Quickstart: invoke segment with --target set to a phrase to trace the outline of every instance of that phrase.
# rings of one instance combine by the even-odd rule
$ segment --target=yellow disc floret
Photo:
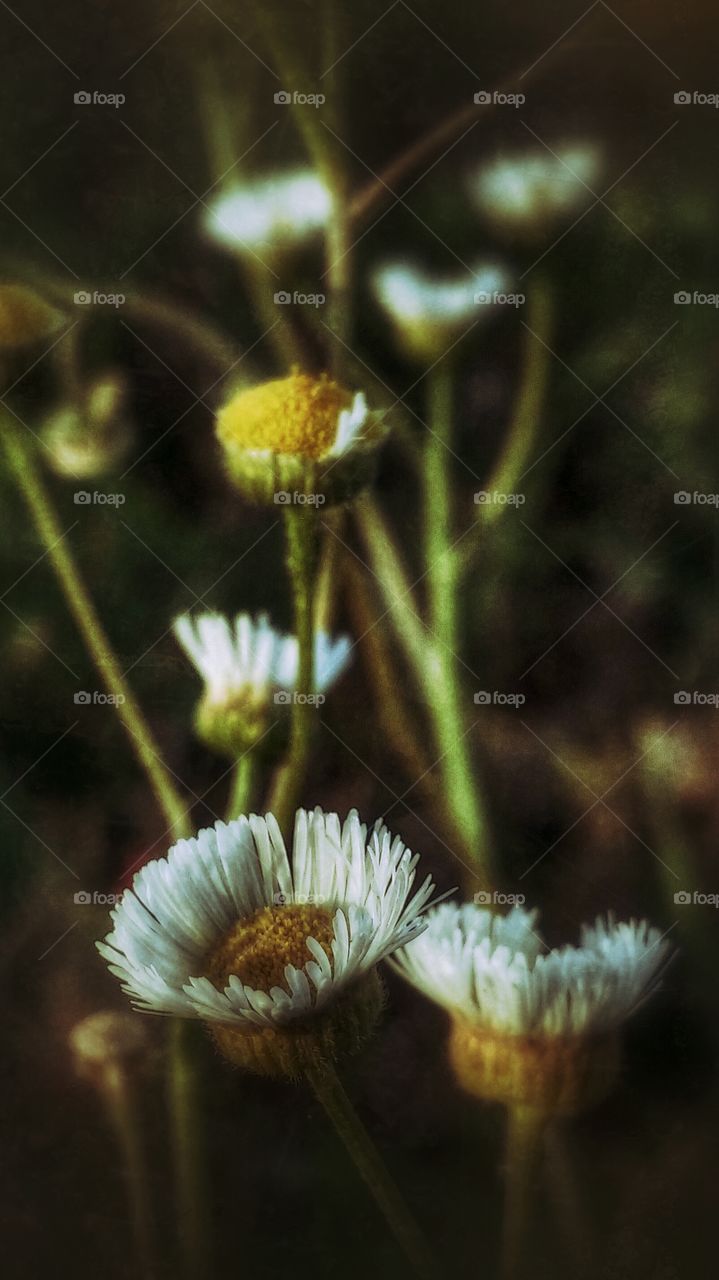
[[[231,448],[299,455],[318,460],[331,449],[336,437],[339,415],[352,404],[352,394],[325,374],[315,376],[294,372],[290,376],[268,382],[238,393],[219,411],[217,422],[217,433],[221,443]]]
[[[301,968],[312,958],[306,941],[309,936],[315,938],[329,957],[334,934],[332,917],[329,912],[315,905],[288,904],[262,908],[249,918],[239,921],[212,951],[206,962],[206,974],[220,990],[225,987],[231,974],[237,976],[242,983],[259,990],[270,991],[271,987],[285,985],[284,971],[287,964]]]
[[[229,1062],[260,1075],[291,1078],[357,1051],[376,1025],[383,1003],[383,987],[375,969],[338,991],[328,1005],[283,1024],[253,1027],[215,1021],[206,1024],[218,1049]],[[332,949],[334,930],[333,913],[315,904],[290,904],[262,908],[234,925],[206,958],[205,974],[219,991],[225,989],[232,974],[251,989],[269,994],[275,986],[287,990],[286,965],[301,969],[313,958],[307,946],[308,936],[315,939],[333,964]]]

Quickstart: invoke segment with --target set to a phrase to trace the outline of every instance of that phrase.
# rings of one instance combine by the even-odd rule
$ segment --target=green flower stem
[[[256,774],[256,767],[255,756],[253,750],[248,750],[237,760],[234,768],[227,811],[227,820],[229,821],[243,814],[247,814],[251,808],[253,790]]]
[[[363,1180],[368,1188],[394,1236],[413,1268],[413,1273],[425,1280],[436,1280],[438,1272],[423,1236],[406,1205],[402,1196],[347,1095],[333,1067],[328,1064],[308,1069],[306,1073],[308,1081]]]
[[[441,769],[449,807],[467,849],[484,877],[491,878],[488,824],[485,815],[479,775],[471,757],[468,734],[464,733],[467,720],[467,697],[463,691],[459,673],[461,641],[458,610],[458,566],[453,547],[450,452],[452,412],[453,373],[451,360],[446,358],[438,362],[430,374],[429,432],[425,448],[425,494],[426,556],[430,628],[434,645],[434,663],[428,689],[437,742],[441,755]]]
[[[315,692],[314,650],[315,642],[314,600],[319,544],[316,511],[308,506],[289,506],[285,512],[287,566],[293,592],[295,633],[299,644],[299,664],[296,694],[309,695]],[[288,832],[298,803],[309,761],[315,724],[316,709],[308,696],[294,698],[292,705],[288,755],[275,783],[269,806],[283,831]],[[306,487],[311,490],[311,481]]]
[[[413,667],[420,687],[424,687],[429,673],[429,635],[414,604],[411,584],[392,534],[380,508],[369,492],[354,505],[355,516],[371,560],[373,569],[384,598],[389,618],[406,655]]]
[[[131,1224],[140,1274],[143,1280],[153,1280],[158,1274],[158,1269],[147,1162],[142,1137],[142,1130],[135,1093],[122,1067],[111,1065],[105,1069],[99,1086],[123,1162]]]
[[[208,1191],[205,1185],[203,1172],[205,1165],[202,1148],[202,1131],[198,1090],[198,1076],[189,1039],[194,1028],[186,1019],[179,1018],[171,1020],[167,1082],[169,1109],[172,1127],[173,1164],[175,1177],[178,1229],[182,1250],[182,1271],[188,1280],[202,1280],[212,1274],[208,1217]]]
[[[509,1109],[506,1142],[505,1195],[505,1212],[503,1228],[502,1280],[518,1280],[525,1250],[532,1198],[532,1189],[535,1171],[541,1154],[542,1139],[547,1118],[535,1108],[519,1105]]]
[[[26,447],[19,427],[4,414],[0,434],[14,476],[29,508],[38,533],[76,623],[100,676],[115,699],[115,708],[171,831],[177,836],[188,833],[187,808],[161,758],[150,729],[123,674],[67,543],[30,448]]]

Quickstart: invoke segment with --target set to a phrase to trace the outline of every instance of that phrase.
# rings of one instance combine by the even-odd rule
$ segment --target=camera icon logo
[[[92,301],[91,294],[87,291],[81,290],[74,293],[74,303],[77,305],[90,305]]]
[[[92,495],[87,491],[76,491],[73,496],[73,500],[76,505],[86,505],[91,503],[92,499]]]
[[[674,495],[674,503],[677,505],[686,505],[691,503],[691,494],[687,491],[676,491]]]
[[[274,500],[275,504],[284,505],[290,504],[292,495],[287,491],[277,491],[274,495]]]
[[[74,694],[73,702],[77,705],[89,705],[92,701],[92,696],[89,692],[83,691],[79,691]]]
[[[680,305],[686,305],[690,304],[692,300],[691,295],[688,291],[679,291],[674,294],[674,303]]]
[[[292,695],[286,690],[275,692],[274,697],[274,704],[286,705],[292,703]]]
[[[486,305],[490,303],[492,299],[491,294],[485,291],[479,291],[474,296],[474,300],[475,304]]]
[[[692,901],[692,894],[688,891],[677,891],[674,895],[674,903],[678,905],[689,905]]]
[[[473,900],[475,905],[483,906],[492,905],[492,893],[489,891],[478,891],[474,894],[474,898]]]
[[[286,291],[279,291],[274,294],[274,303],[278,305],[287,305],[291,304],[292,298],[291,294]]]
[[[86,891],[79,891],[74,894],[74,903],[78,905],[89,905],[92,901],[92,895]]]
[[[674,694],[673,700],[676,705],[687,705],[691,703],[692,699],[691,694],[686,691],[679,691]]]
[[[86,91],[79,91],[74,94],[74,104],[86,105],[91,103],[92,99],[92,95]]]
[[[475,104],[480,105],[485,105],[491,103],[492,99],[492,94],[488,91],[479,91],[475,93],[473,99]]]
[[[674,94],[674,103],[680,105],[686,105],[691,103],[692,97],[688,91],[679,91]]]
[[[487,705],[491,703],[492,699],[491,693],[484,691],[480,691],[476,693],[475,692],[473,700],[475,704],[482,705]]]
[[[289,105],[291,102],[291,94],[286,91],[279,91],[274,94],[274,103],[281,105]]]

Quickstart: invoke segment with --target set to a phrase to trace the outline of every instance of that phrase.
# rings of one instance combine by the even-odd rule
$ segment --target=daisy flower
[[[600,158],[598,150],[592,146],[578,144],[558,148],[555,153],[546,150],[532,151],[498,160],[479,171],[472,180],[472,193],[481,207],[502,226],[518,229],[543,227],[570,214],[593,195],[591,188],[600,171]]]
[[[204,692],[197,714],[197,727],[201,737],[216,748],[235,757],[265,732],[273,702],[284,703],[297,691],[314,698],[325,693],[347,666],[352,648],[351,640],[344,635],[333,639],[321,629],[315,636],[315,690],[298,690],[299,646],[296,636],[282,634],[273,628],[265,613],[253,618],[247,613],[239,613],[233,621],[218,613],[206,612],[194,618],[187,614],[176,619],[173,628],[177,639],[204,681]]]
[[[222,192],[208,204],[204,220],[204,228],[212,238],[229,248],[272,251],[289,247],[326,228],[332,211],[332,196],[327,186],[315,172],[306,168],[264,178],[247,185],[238,185]]]
[[[217,413],[216,433],[224,452],[229,474],[244,496],[259,503],[308,506],[347,500],[371,479],[376,450],[386,433],[379,414],[370,412],[363,392],[352,393],[324,374],[317,376],[294,371],[290,376],[237,392]]]
[[[494,264],[478,264],[470,274],[444,278],[431,275],[406,262],[391,262],[375,270],[372,282],[377,299],[392,321],[402,344],[406,346],[410,354],[425,358],[436,355],[481,315],[477,305],[490,303],[507,290],[509,276],[503,268]]]
[[[144,866],[112,912],[113,930],[97,947],[139,1010],[204,1020],[221,1052],[230,1060],[262,1074],[291,1076],[359,1046],[375,1025],[382,1005],[382,988],[376,969],[380,961],[414,938],[424,928],[423,913],[435,889],[430,877],[412,894],[418,859],[379,822],[370,833],[353,810],[342,824],[338,815],[318,809],[296,813],[291,859],[273,815],[244,817],[220,823],[172,846],[167,856]]]
[[[536,914],[516,907],[504,918],[478,906],[443,904],[429,915],[427,931],[394,959],[395,966],[416,987],[448,1010],[452,1018],[450,1053],[459,1081],[472,1092],[509,1103],[526,1103],[554,1110],[573,1110],[603,1093],[617,1071],[619,1028],[656,988],[672,948],[646,921],[617,923],[611,917],[582,928],[580,946],[566,946],[547,952],[535,929]]]

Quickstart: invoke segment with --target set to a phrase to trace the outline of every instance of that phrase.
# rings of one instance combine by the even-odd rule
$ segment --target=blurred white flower
[[[390,262],[376,269],[372,277],[372,286],[376,297],[394,324],[400,341],[414,354],[424,356],[434,355],[461,333],[462,329],[484,315],[482,308],[492,304],[498,296],[506,294],[510,283],[508,271],[500,265],[492,263],[477,264],[470,272],[450,277],[432,276],[408,262]]]
[[[323,229],[329,220],[332,208],[332,194],[319,176],[311,170],[296,170],[225,190],[209,203],[204,218],[205,229],[215,239],[230,248],[256,250],[264,247],[270,250],[287,247]]]
[[[205,681],[205,699],[218,706],[224,706],[251,691],[255,699],[267,699],[275,689],[292,692],[296,689],[299,666],[299,648],[297,636],[281,634],[273,628],[265,614],[252,618],[248,613],[239,613],[233,621],[218,613],[206,612],[194,619],[188,615],[180,616],[174,623],[175,635]],[[323,630],[315,636],[315,690],[325,692],[347,666],[352,646],[348,637],[342,636],[334,640]]]
[[[567,215],[593,197],[592,187],[600,172],[600,154],[597,148],[587,143],[557,148],[555,153],[545,150],[534,150],[498,160],[482,169],[472,177],[471,188],[473,196],[484,210],[499,222],[514,227],[541,226]]]

